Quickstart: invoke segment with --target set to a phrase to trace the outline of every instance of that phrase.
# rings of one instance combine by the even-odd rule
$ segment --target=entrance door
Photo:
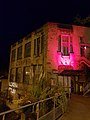
[[[77,76],[72,76],[71,79],[71,93],[79,94],[83,94],[83,82],[79,82],[79,77]]]
[[[78,93],[79,89],[78,88],[78,76],[72,76],[71,79],[71,92],[74,93]]]
[[[64,88],[66,92],[71,93],[71,77],[69,76],[58,76],[58,84],[61,84]]]
[[[75,76],[71,76],[71,93],[75,93],[76,90],[74,89],[76,89],[75,84]]]

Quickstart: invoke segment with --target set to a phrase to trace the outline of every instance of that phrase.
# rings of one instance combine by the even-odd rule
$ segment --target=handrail
[[[0,115],[6,114],[11,112],[25,108],[36,104],[42,102],[47,101],[45,100],[49,100],[55,97],[53,96],[54,97],[47,98],[33,103],[31,103],[27,105],[21,106],[12,110],[10,110],[0,113]]]
[[[90,87],[90,82],[85,86],[84,91],[84,92],[88,90]]]
[[[49,98],[47,98],[33,103],[31,103],[27,105],[21,106],[12,110],[10,110],[0,113],[0,116],[2,116],[2,120],[5,120],[6,118],[5,118],[8,113],[11,113],[17,111],[17,110],[23,110],[23,108],[26,108],[32,106],[31,110],[32,112],[31,113],[34,113],[37,114],[37,120],[42,120],[43,117],[45,117],[45,116],[48,117],[47,115],[49,114],[48,112],[50,112],[50,114],[54,114],[52,116],[53,117],[53,120],[57,119],[57,117],[59,117],[63,112],[61,112],[59,111],[58,116],[56,114],[57,109],[59,110],[59,109],[63,109],[60,104],[60,105],[56,107],[55,103],[56,104],[56,101],[57,99],[61,99],[62,102],[62,95],[56,95]],[[48,100],[52,100],[54,102],[52,103],[53,104],[51,109],[52,112],[49,111],[41,116],[39,115],[39,112],[40,112],[40,104],[43,103],[47,102]],[[63,105],[66,104],[65,107],[67,107],[67,103],[68,101],[66,100],[66,102],[65,103],[63,103]],[[20,117],[23,111],[20,111]],[[36,109],[34,109],[34,106],[36,106]],[[46,116],[45,114],[47,114]],[[59,107],[59,108],[58,108]],[[48,114],[47,113],[48,113]],[[21,120],[22,120],[22,119]]]
[[[85,57],[81,57],[80,62],[81,63],[85,63],[89,68],[90,66],[90,60],[89,60]]]

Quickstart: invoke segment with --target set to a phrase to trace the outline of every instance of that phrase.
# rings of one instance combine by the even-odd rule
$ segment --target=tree
[[[83,18],[82,19],[80,15],[76,15],[78,16],[74,17],[74,21],[73,22],[78,25],[89,26],[90,26],[90,15],[86,16],[88,17]]]

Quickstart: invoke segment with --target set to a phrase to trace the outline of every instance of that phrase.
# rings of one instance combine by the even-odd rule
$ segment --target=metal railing
[[[67,99],[63,99],[63,97],[61,96],[56,96],[52,97],[42,100],[39,101],[34,103],[25,105],[26,106],[21,106],[18,108],[11,110],[10,110],[0,113],[0,120],[29,120],[31,117],[31,120],[55,120],[62,115],[65,111],[67,107]],[[15,113],[15,115],[14,115],[10,113]],[[17,118],[14,117],[18,116],[17,117]]]
[[[88,83],[87,84],[84,89],[83,91],[85,96],[89,91],[90,93],[90,82]]]
[[[85,63],[89,68],[90,66],[90,59],[88,59],[85,57],[81,57],[80,62],[81,63]]]

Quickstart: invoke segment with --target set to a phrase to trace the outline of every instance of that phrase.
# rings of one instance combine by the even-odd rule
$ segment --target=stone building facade
[[[49,82],[51,83],[51,86],[61,84],[64,86],[66,91],[73,92],[75,93],[83,91],[83,89],[86,83],[89,79],[89,74],[90,62],[90,28],[81,26],[62,24],[58,23],[54,23],[48,22],[40,28],[34,31],[19,41],[12,45],[11,46],[10,58],[9,77],[9,89],[14,93],[21,90],[25,87],[27,88],[31,85],[33,85],[44,78]]]

